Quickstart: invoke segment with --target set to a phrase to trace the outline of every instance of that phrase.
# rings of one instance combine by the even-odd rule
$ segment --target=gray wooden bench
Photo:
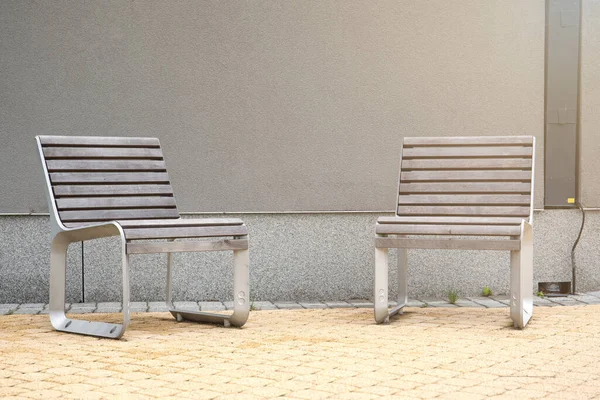
[[[173,316],[179,320],[200,321],[238,326],[243,326],[249,315],[248,233],[243,221],[233,218],[181,219],[176,204],[159,141],[154,138],[114,137],[40,136],[36,138],[45,178],[51,226],[50,319],[55,330],[111,338],[121,338],[130,320],[129,258],[132,254],[167,253],[167,275],[166,302]],[[66,267],[67,247],[70,243],[119,235],[121,239],[123,290],[123,324],[114,324],[68,319],[65,313]],[[177,310],[172,303],[172,254],[177,252],[222,251],[232,249],[234,256],[234,309],[231,315]],[[183,238],[196,240],[175,241]]]
[[[447,249],[502,250],[511,251],[510,296],[510,315],[516,327],[523,328],[531,317],[533,309],[533,236],[532,231],[535,152],[535,138],[531,136],[500,136],[496,137],[473,137],[405,138],[402,147],[396,215],[392,217],[380,217],[376,223],[375,256],[374,310],[376,323],[388,322],[390,316],[401,312],[407,301],[407,249]],[[388,248],[398,248],[398,305],[390,310],[388,306]]]

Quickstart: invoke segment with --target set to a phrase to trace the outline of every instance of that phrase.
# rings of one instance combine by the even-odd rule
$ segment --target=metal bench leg
[[[516,328],[524,328],[532,316],[533,310],[533,237],[532,226],[524,220],[521,226],[521,251],[511,251],[511,274],[510,297],[510,314]]]
[[[169,253],[168,266],[167,291],[167,304],[172,315],[179,321],[185,320],[199,322],[204,322],[222,324],[227,327],[231,325],[239,327],[243,326],[246,322],[248,318],[250,309],[249,298],[249,253],[247,249],[234,251],[234,309],[232,315],[214,313],[189,311],[176,309],[172,304],[171,297],[171,264],[172,262],[171,253]]]
[[[68,319],[65,313],[66,281],[67,249],[70,242],[64,235],[57,234],[52,241],[51,248],[50,295],[49,314],[52,326],[58,331],[110,338],[120,338],[124,333],[129,322],[129,278],[128,257],[125,252],[125,246],[123,243],[123,324],[116,324],[75,319]]]
[[[167,268],[166,291],[166,304],[169,309],[175,309],[172,300],[172,273],[173,257],[173,253],[167,253]],[[174,240],[169,240],[172,241]]]
[[[407,249],[401,248],[397,248],[397,255],[398,259],[397,268],[398,294],[397,306],[390,310],[389,314],[391,316],[397,313],[402,315],[403,309],[406,305],[408,301],[407,269]]]
[[[388,299],[388,248],[379,248],[375,247],[375,260],[374,283],[374,316],[377,323],[385,323],[389,322]]]

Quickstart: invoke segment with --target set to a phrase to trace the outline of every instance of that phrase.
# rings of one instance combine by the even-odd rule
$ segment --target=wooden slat
[[[492,158],[488,159],[482,158],[476,158],[472,159],[466,158],[460,158],[456,159],[411,159],[402,161],[402,170],[433,170],[456,169],[532,169],[532,160],[529,158],[511,158],[507,159],[497,158]]]
[[[432,216],[439,215],[457,215],[474,216],[478,215],[501,216],[516,216],[529,217],[529,207],[509,206],[399,206],[397,214],[400,215],[420,215],[424,216],[428,215]]]
[[[379,217],[377,221],[378,224],[447,224],[458,225],[462,224],[469,225],[520,225],[523,219],[519,217],[473,217],[465,216],[459,217],[443,216],[431,217],[409,216],[395,216],[393,217]]]
[[[421,158],[439,158],[450,157],[459,158],[482,157],[511,157],[530,158],[532,155],[532,147],[478,147],[475,146],[471,147],[411,147],[402,149],[402,159]]]
[[[533,145],[533,136],[522,136],[476,136],[454,137],[408,137],[404,138],[404,147],[417,146],[438,146],[447,145],[454,146],[459,145],[463,146],[468,145]]]
[[[161,218],[176,218],[180,217],[176,208],[171,208],[169,209],[152,209],[130,210],[92,210],[66,211],[58,212],[62,222],[79,222],[106,221],[117,220]]]
[[[389,224],[377,224],[376,229],[377,234],[419,235],[458,235],[481,236],[516,236],[520,235],[520,226],[516,225],[511,226],[491,225],[425,225]]]
[[[154,196],[152,197],[114,197],[84,198],[79,197],[71,198],[60,198],[56,200],[57,206],[59,210],[74,209],[101,209],[124,208],[155,208],[159,207],[163,208],[176,207],[174,197],[164,197]]]
[[[240,236],[247,235],[247,228],[243,225],[238,225],[234,226],[219,226],[197,227],[185,227],[163,228],[124,228],[125,235],[128,240],[148,239],[171,238],[209,237],[230,236]]]
[[[512,239],[502,240],[497,240],[457,239],[438,239],[404,238],[375,238],[375,247],[382,248],[399,248],[422,249],[448,249],[471,250],[520,250],[520,241]]]
[[[46,159],[58,158],[69,159],[79,159],[83,158],[106,159],[125,158],[136,159],[163,159],[161,148],[102,148],[98,147],[94,148],[80,147],[44,147],[43,151]]]
[[[214,226],[237,225],[243,225],[243,220],[236,218],[185,218],[187,219],[165,220],[136,220],[118,221],[123,228],[140,228],[144,227],[148,228],[153,227],[159,228],[160,227],[176,227],[199,226]]]
[[[160,147],[159,140],[156,138],[132,137],[100,137],[78,136],[39,136],[42,146],[83,146],[90,147],[94,146],[103,147]]]
[[[171,185],[161,184],[145,184],[141,185],[59,185],[53,187],[54,193],[56,197],[76,196],[84,196],[121,195],[125,196],[130,195],[172,195],[173,191]]]
[[[446,182],[430,182],[428,183],[402,183],[400,186],[400,193],[488,193],[531,193],[531,183],[515,182],[456,182],[452,183]]]
[[[488,194],[466,195],[456,195],[452,194],[448,195],[414,195],[399,195],[399,205],[410,204],[422,205],[429,204],[483,204],[481,205],[492,204],[530,205],[531,195],[492,195]]]
[[[248,249],[248,239],[224,239],[226,240],[210,241],[195,241],[167,242],[157,243],[153,242],[149,243],[134,243],[128,242],[126,246],[127,252],[129,254],[169,253],[170,252],[188,252],[211,251],[238,250]]]
[[[50,173],[50,179],[53,185],[55,184],[68,183],[126,183],[143,183],[148,182],[165,183],[169,183],[168,173],[164,172],[103,172],[67,172],[63,173]]]
[[[401,182],[430,181],[499,181],[503,182],[508,181],[531,181],[531,171],[497,170],[488,170],[484,171],[478,170],[473,171],[423,171],[401,172]]]
[[[58,160],[48,160],[46,164],[49,172],[66,171],[152,171],[166,171],[166,166],[164,160],[116,160],[112,159],[104,160],[82,160],[60,159]]]

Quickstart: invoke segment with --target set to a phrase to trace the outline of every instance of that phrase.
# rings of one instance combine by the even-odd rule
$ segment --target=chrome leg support
[[[388,299],[388,248],[379,248],[375,247],[375,260],[374,283],[374,316],[377,323],[385,323],[389,322]]]
[[[178,310],[171,304],[169,307],[171,314],[179,321],[185,320],[199,322],[204,322],[222,324],[227,327],[232,326],[240,327],[245,324],[248,318],[250,309],[249,296],[249,251],[245,249],[234,251],[234,309],[231,315],[215,313],[190,311],[184,310]],[[167,291],[170,292],[170,272],[168,272],[167,285]],[[169,257],[168,266],[168,271],[170,271],[171,259]],[[169,305],[170,296],[168,294],[167,301]]]
[[[79,232],[74,231],[57,233],[52,240],[51,248],[50,295],[49,314],[52,326],[59,331],[101,337],[118,339],[123,335],[130,321],[129,310],[129,267],[125,241],[120,228],[116,225],[88,228]],[[67,251],[69,243],[81,240],[118,235],[121,233],[122,242],[123,284],[123,324],[118,324],[70,319],[65,315],[66,281]]]
[[[533,238],[532,226],[528,222],[523,221],[521,227],[521,249],[518,251],[511,251],[511,273],[510,296],[510,314],[515,327],[523,329],[526,326],[532,315],[533,311]]]
[[[407,269],[407,249],[402,248],[398,248],[397,251],[397,273],[398,295],[397,306],[389,311],[390,316],[403,313],[403,309],[406,305],[408,301]]]

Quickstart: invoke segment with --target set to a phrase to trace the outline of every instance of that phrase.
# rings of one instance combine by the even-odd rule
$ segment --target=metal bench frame
[[[533,213],[535,154],[535,138],[530,136],[492,136],[483,137],[404,138],[401,156],[395,217],[379,217],[376,226],[374,287],[374,316],[377,323],[389,322],[390,315],[401,314],[408,301],[407,270],[407,248],[424,249],[507,250],[511,252],[510,261],[510,315],[516,328],[524,328],[533,314]],[[391,310],[388,306],[388,248],[398,248],[398,304]],[[466,239],[459,236],[481,236],[489,239]],[[421,236],[414,238],[408,235],[435,235],[435,238]],[[436,235],[445,235],[451,238],[440,238]],[[483,199],[493,202],[482,204]],[[506,235],[510,239],[497,239]]]
[[[53,175],[80,185],[74,177],[86,175],[84,180],[98,172],[87,167],[76,172],[65,166],[66,173],[50,174],[48,166],[48,158],[44,151],[49,145],[62,149],[67,158],[58,157],[56,161],[73,161],[88,165],[110,162],[121,167],[132,160],[126,157],[118,158],[103,158],[103,151],[119,147],[125,153],[130,149],[151,143],[153,154],[152,159],[164,163],[158,139],[150,138],[122,138],[59,136],[37,136],[36,140],[45,178],[51,230],[50,293],[49,315],[53,327],[58,331],[118,339],[123,335],[130,321],[129,258],[131,254],[168,253],[167,268],[166,303],[171,313],[178,321],[185,320],[223,324],[243,327],[249,315],[249,273],[248,236],[246,228],[242,221],[237,219],[181,219],[176,207],[169,182],[161,182],[171,196],[164,196],[158,199],[162,203],[169,203],[168,208],[163,209],[143,208],[139,210],[125,210],[132,218],[98,220],[92,221],[65,222],[65,217],[85,219],[91,213],[74,207],[74,211],[63,212],[58,209]],[[108,237],[119,236],[121,240],[123,292],[123,324],[117,324],[71,319],[65,314],[67,250],[70,243]],[[175,309],[172,299],[172,282],[173,252],[221,251],[232,250],[234,255],[234,309],[231,315]],[[84,148],[93,155],[84,160],[68,154],[70,150]],[[174,241],[180,237],[220,238],[200,241]],[[153,183],[152,172],[141,177],[141,183]],[[138,242],[139,239],[167,239],[167,242]],[[119,211],[111,209],[105,215],[120,215]],[[138,207],[144,207],[145,197]],[[83,201],[74,200],[80,207]],[[94,183],[104,185],[112,182]],[[166,175],[166,166],[161,174]],[[110,201],[119,201],[111,196]],[[229,235],[232,239],[221,239]],[[160,219],[163,214],[169,218]],[[135,218],[138,214],[144,217]],[[125,170],[124,175],[131,171]]]

